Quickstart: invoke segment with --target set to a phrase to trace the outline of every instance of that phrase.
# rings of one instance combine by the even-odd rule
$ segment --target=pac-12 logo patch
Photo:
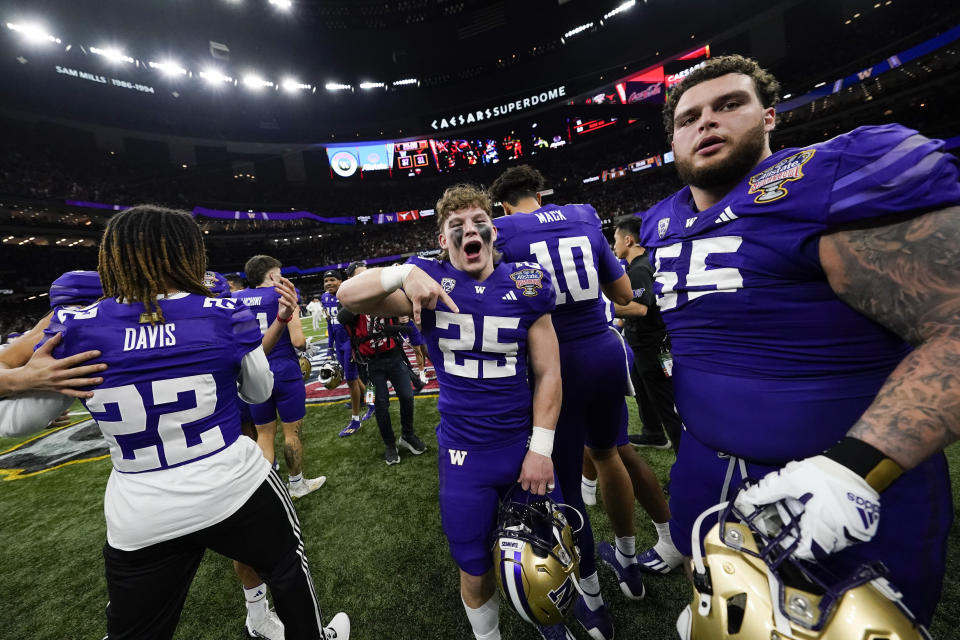
[[[669,227],[670,219],[666,217],[658,220],[658,232],[659,238],[663,239],[665,236]]]
[[[754,201],[756,203],[763,203],[775,201],[787,195],[788,191],[785,186],[787,182],[798,180],[804,177],[802,170],[803,165],[815,155],[815,149],[806,149],[783,159],[767,169],[749,179],[750,188],[748,194],[758,194]]]
[[[515,282],[518,289],[522,289],[524,296],[532,297],[537,295],[537,289],[542,289],[543,272],[537,269],[527,268],[511,273],[509,277]]]
[[[444,291],[448,294],[452,292],[456,284],[456,280],[453,278],[446,277],[441,279],[441,286]]]

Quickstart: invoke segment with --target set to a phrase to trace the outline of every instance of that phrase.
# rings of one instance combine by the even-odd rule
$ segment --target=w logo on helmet
[[[560,611],[567,611],[572,604],[575,596],[577,592],[572,578],[567,578],[561,585],[547,594],[549,598]]]

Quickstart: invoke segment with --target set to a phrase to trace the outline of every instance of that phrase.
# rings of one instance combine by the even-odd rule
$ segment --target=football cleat
[[[284,627],[274,611],[270,609],[267,600],[263,598],[257,602],[247,604],[247,614],[245,625],[248,636],[252,638],[259,638],[267,640],[284,640]]]
[[[343,368],[337,360],[333,359],[326,359],[320,365],[318,372],[318,381],[328,389],[334,389],[340,386],[343,380]]]
[[[562,511],[562,507],[548,496],[538,496],[522,490],[519,485],[514,485],[501,502],[492,547],[495,576],[502,598],[527,622],[534,625],[548,627],[560,625],[570,610],[579,590],[579,553],[574,543],[574,532]]]
[[[582,596],[579,596],[573,606],[573,615],[581,626],[593,640],[612,640],[614,637],[614,629],[612,619],[606,605],[602,605],[596,610],[591,610]]]
[[[705,510],[695,522],[691,536],[694,568],[692,600],[676,622],[680,639],[719,640],[730,638],[779,638],[783,640],[878,638],[893,640],[929,640],[929,636],[902,601],[902,594],[887,580],[888,572],[881,562],[862,564],[850,576],[838,577],[816,563],[801,560],[794,556],[800,535],[797,520],[784,524],[780,519],[775,503],[746,516],[730,500]],[[719,511],[720,517],[700,546],[700,528],[706,516]]]
[[[349,640],[350,634],[350,620],[347,614],[343,612],[338,612],[331,620],[327,627],[323,629],[324,636],[323,640]]]
[[[339,437],[346,437],[355,433],[362,426],[361,421],[357,420],[351,420],[346,427],[342,429],[339,433]]]
[[[372,417],[375,412],[375,404],[368,404],[365,414],[361,417],[361,421],[365,421],[371,417]]]
[[[305,478],[296,483],[288,483],[288,489],[292,498],[301,498],[318,489],[326,482],[326,476],[321,476],[311,479]]]
[[[655,547],[651,547],[638,556],[637,562],[640,570],[646,573],[662,575],[666,575],[679,566],[682,562],[682,556],[678,556],[675,560],[669,562],[662,557],[657,551]]]
[[[411,434],[406,436],[401,436],[398,441],[398,445],[406,448],[414,455],[420,455],[425,452],[427,447],[419,437],[414,434]]]
[[[635,562],[624,567],[617,558],[615,548],[610,543],[602,542],[598,544],[598,554],[603,562],[615,572],[622,592],[626,597],[632,600],[640,600],[644,597],[645,593],[641,567]]]

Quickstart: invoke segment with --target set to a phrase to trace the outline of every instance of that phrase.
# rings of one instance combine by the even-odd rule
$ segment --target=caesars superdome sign
[[[435,130],[443,130],[491,120],[502,117],[562,98],[566,97],[566,85],[557,87],[525,97],[501,104],[482,107],[469,112],[450,115],[432,120],[429,125]]]

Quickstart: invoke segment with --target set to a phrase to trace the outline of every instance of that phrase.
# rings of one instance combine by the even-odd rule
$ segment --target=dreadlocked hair
[[[140,322],[164,323],[162,310],[155,300],[172,288],[185,292],[211,297],[212,293],[203,285],[206,268],[205,249],[199,227],[189,213],[151,205],[138,205],[115,215],[108,221],[100,244],[98,268],[105,297],[119,298],[129,303],[142,302],[145,309]]]

